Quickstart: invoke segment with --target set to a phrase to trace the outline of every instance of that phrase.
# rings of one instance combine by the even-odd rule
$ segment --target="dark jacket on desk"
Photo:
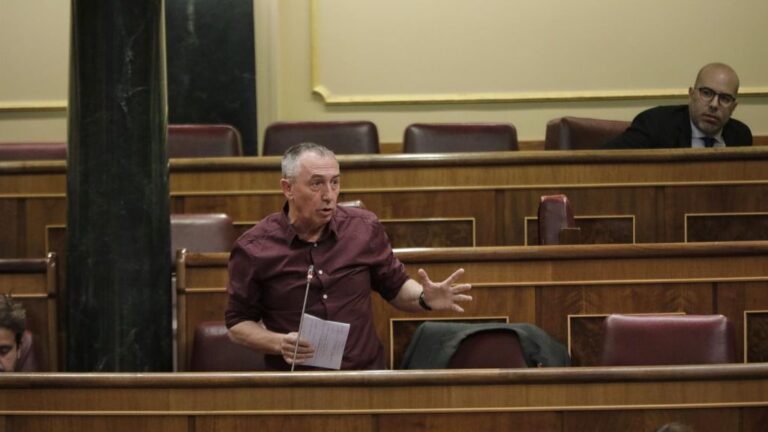
[[[688,105],[678,105],[676,106],[661,106],[649,109],[637,115],[628,129],[620,135],[605,144],[603,149],[650,149],[673,148],[690,148],[692,135]],[[731,118],[724,126],[722,132],[723,139],[728,147],[737,146],[752,146],[752,135],[748,126],[741,122]]]
[[[547,366],[556,367],[570,365],[570,359],[566,348],[538,327],[530,324],[483,323],[477,324],[432,321],[427,321],[419,326],[414,334],[401,363],[401,369],[435,369],[446,368],[462,340],[477,332],[492,330],[505,330],[515,332],[520,340],[521,347],[529,367]]]

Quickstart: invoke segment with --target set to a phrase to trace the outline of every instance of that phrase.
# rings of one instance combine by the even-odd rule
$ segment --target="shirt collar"
[[[282,219],[287,233],[286,240],[287,244],[291,245],[295,240],[303,243],[308,243],[300,238],[292,225],[288,216],[289,206],[288,202],[286,201],[283,206],[282,211]],[[316,243],[319,243],[330,237],[337,238],[338,236],[338,228],[337,217],[341,208],[337,205],[336,211],[329,222],[321,237]]]
[[[696,148],[705,148],[703,138],[707,136],[701,130],[697,128],[695,124],[691,120],[691,143],[691,147]],[[722,136],[722,129],[713,137],[716,141],[713,147],[725,147],[726,145],[724,140]]]

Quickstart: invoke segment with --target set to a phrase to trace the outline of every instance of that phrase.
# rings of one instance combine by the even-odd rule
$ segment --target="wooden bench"
[[[768,358],[768,345],[760,335],[768,330],[768,241],[752,242],[686,243],[634,245],[591,245],[395,250],[411,275],[423,267],[435,281],[443,279],[459,266],[467,270],[462,280],[472,283],[474,301],[466,305],[464,314],[444,312],[409,314],[397,310],[373,294],[374,315],[377,332],[389,353],[388,365],[396,367],[416,325],[426,319],[493,320],[534,323],[565,344],[569,344],[575,365],[595,364],[600,342],[593,337],[603,315],[610,313],[653,313],[724,314],[733,323],[737,333],[739,360],[762,361]],[[181,369],[187,364],[193,331],[199,321],[222,320],[226,302],[227,267],[228,253],[214,254],[182,254],[177,264],[178,283],[179,355]]]
[[[763,220],[739,216],[738,223],[758,238],[767,239],[768,201],[764,200],[768,186],[765,174],[768,163],[768,146],[707,152],[684,149],[618,151],[505,152],[434,155],[393,155],[339,156],[343,177],[342,200],[361,200],[386,223],[398,246],[499,246],[535,244],[535,218],[540,195],[568,194],[584,237],[596,242],[611,241],[645,243],[695,241],[703,215],[719,215],[707,219],[707,231],[731,232],[728,215],[763,215]],[[280,168],[278,156],[173,160],[169,163],[172,213],[225,212],[243,229],[282,207],[284,199],[279,187]],[[0,219],[6,221],[5,235],[0,236],[0,257],[41,257],[45,252],[45,226],[66,223],[66,166],[64,161],[0,162]],[[418,239],[418,244],[401,243]]]
[[[7,430],[54,430],[62,432],[89,430],[162,430],[168,432],[231,430],[312,430],[421,432],[427,430],[454,432],[473,430],[496,431],[652,431],[662,424],[674,421],[690,424],[696,431],[763,431],[768,413],[765,397],[768,386],[768,364],[634,368],[501,369],[434,371],[325,372],[208,374],[172,373],[126,374],[0,374],[0,424]]]

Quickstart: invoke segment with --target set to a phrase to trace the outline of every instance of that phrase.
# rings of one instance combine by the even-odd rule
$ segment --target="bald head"
[[[739,86],[740,84],[738,76],[734,69],[727,64],[715,62],[716,63],[710,63],[702,67],[697,74],[694,88],[695,88],[701,85],[702,81],[707,81],[710,79],[714,79],[728,84],[732,89],[731,93],[735,96],[738,92]]]

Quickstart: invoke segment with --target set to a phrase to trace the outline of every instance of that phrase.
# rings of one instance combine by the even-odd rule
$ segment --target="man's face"
[[[18,347],[14,333],[8,329],[0,326],[0,372],[13,372],[15,369],[19,354]]]
[[[338,163],[334,157],[322,157],[313,152],[308,152],[301,155],[298,161],[298,171],[296,177],[290,180],[284,178],[281,182],[284,194],[290,203],[290,213],[291,223],[303,229],[317,229],[325,226],[331,219],[335,211],[340,188],[340,171]]]
[[[694,87],[689,88],[689,112],[693,124],[708,136],[713,136],[720,132],[725,124],[730,118],[737,104],[735,100],[738,88],[738,78],[728,69],[713,67],[702,71]]]

